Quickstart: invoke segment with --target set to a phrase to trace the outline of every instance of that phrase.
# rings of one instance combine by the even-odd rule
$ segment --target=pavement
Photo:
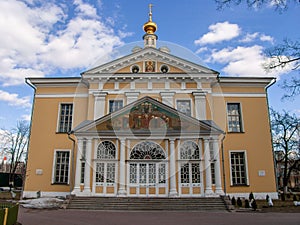
[[[258,212],[213,212],[179,211],[107,211],[85,210],[57,209],[28,209],[20,207],[18,219],[18,222],[24,225],[136,225],[140,224],[147,225],[174,225],[178,224],[189,225],[240,225],[264,225],[268,224],[277,225],[300,225],[300,213],[276,213],[270,212],[266,213]]]

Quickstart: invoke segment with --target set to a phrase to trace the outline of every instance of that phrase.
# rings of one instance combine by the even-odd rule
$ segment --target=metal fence
[[[16,204],[4,202],[0,203],[0,225],[12,225],[16,224],[18,216],[19,205],[18,203]]]

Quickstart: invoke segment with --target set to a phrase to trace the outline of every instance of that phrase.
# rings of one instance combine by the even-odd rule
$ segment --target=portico
[[[213,197],[223,194],[221,182],[220,150],[219,146],[222,131],[211,122],[203,122],[187,116],[168,106],[149,97],[145,97],[126,106],[121,110],[99,119],[95,121],[85,122],[75,130],[78,145],[76,157],[76,173],[73,194],[80,196],[123,196],[146,197],[182,197],[191,196]],[[113,120],[118,126],[111,124]]]

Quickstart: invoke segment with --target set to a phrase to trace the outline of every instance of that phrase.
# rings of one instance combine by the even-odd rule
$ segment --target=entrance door
[[[162,162],[129,162],[129,168],[128,195],[135,196],[145,197],[152,196],[152,197],[159,196],[167,196],[167,172],[166,167],[167,169],[167,164]]]
[[[201,192],[202,186],[201,188],[200,166],[200,162],[182,162],[178,165],[180,165],[180,178],[179,193],[183,196],[195,196],[199,195],[200,197],[202,190]]]
[[[168,192],[167,183],[167,165],[165,153],[161,146],[154,142],[148,141],[143,141],[134,146],[130,154],[130,158],[128,166],[128,170],[127,193],[130,196],[139,196],[143,197],[148,196],[167,196]]]
[[[115,196],[117,192],[116,175],[116,170],[117,170],[115,162],[96,162],[95,167],[96,165],[95,178],[95,194],[98,195],[107,196],[111,196],[109,195]]]
[[[179,166],[179,192],[181,196],[200,196],[203,191],[202,182],[203,184],[202,169],[201,152],[198,145],[192,141],[186,141],[181,144],[180,149],[180,158],[178,166]]]

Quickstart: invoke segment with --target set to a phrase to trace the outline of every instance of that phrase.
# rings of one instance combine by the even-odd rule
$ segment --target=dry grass
[[[294,204],[292,200],[280,201],[282,200],[273,200],[273,207],[268,207],[268,205],[266,201],[264,200],[256,200],[258,207],[259,210],[260,208],[262,212],[277,212],[296,213],[300,213],[300,206],[294,206]]]
[[[8,191],[4,191],[0,192],[0,199],[11,200],[12,198],[12,196],[10,192]],[[16,195],[15,200],[19,200],[20,198],[20,192],[16,192]]]

